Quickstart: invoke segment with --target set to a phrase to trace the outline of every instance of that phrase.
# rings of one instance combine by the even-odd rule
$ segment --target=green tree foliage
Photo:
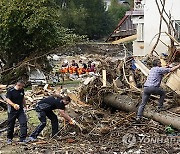
[[[86,25],[86,19],[88,16],[87,10],[83,7],[80,5],[75,5],[75,4],[73,1],[73,0],[68,3],[64,3],[62,4],[63,8],[62,6],[61,12],[61,16],[60,18],[62,23],[64,27],[68,27],[69,29],[73,29],[75,33],[77,33],[81,35],[87,33],[84,33],[84,32]],[[63,6],[64,4],[66,6]]]
[[[104,1],[102,0],[77,0],[65,1],[61,0],[59,1],[57,0],[62,9],[61,8],[62,14],[62,18],[61,18],[63,26],[67,27],[74,30],[77,34],[83,35],[87,35],[90,39],[94,39],[99,38],[109,33],[111,26],[111,19],[109,16],[109,15],[105,9]]]
[[[6,62],[7,67],[13,66],[15,64],[21,61],[30,55],[39,53],[40,54],[44,53],[53,48],[59,46],[79,40],[81,37],[72,33],[71,31],[67,29],[62,27],[60,22],[61,12],[59,7],[54,0],[1,0],[0,3],[0,59]]]
[[[126,12],[126,11],[130,10],[130,6],[129,5],[121,4],[117,1],[119,0],[111,0],[111,4],[108,10],[109,13],[113,20],[113,25],[116,26],[117,26],[118,22],[123,18]]]

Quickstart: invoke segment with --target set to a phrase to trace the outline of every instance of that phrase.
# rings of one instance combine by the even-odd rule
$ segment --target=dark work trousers
[[[52,130],[52,136],[56,135],[58,132],[58,120],[56,114],[52,111],[46,111],[46,112],[37,108],[36,107],[36,111],[38,115],[38,117],[41,123],[38,125],[34,131],[30,136],[34,138],[38,138],[37,137],[44,128],[46,125],[46,116],[51,120]]]
[[[25,114],[23,110],[19,111],[15,111],[11,112],[8,113],[8,123],[7,138],[9,139],[13,139],[14,128],[16,120],[17,119],[18,119],[20,126],[20,141],[22,141],[26,138],[27,134],[27,119]]]
[[[142,102],[139,107],[138,110],[137,117],[141,118],[142,117],[145,106],[147,103],[151,95],[152,94],[156,95],[160,95],[159,103],[158,107],[159,105],[159,108],[163,107],[163,103],[165,98],[165,93],[160,87],[156,87],[153,86],[149,87],[145,87],[144,90],[142,98]]]

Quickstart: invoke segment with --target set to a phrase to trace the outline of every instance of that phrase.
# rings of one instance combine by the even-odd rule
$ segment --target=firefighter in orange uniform
[[[87,66],[85,62],[84,64],[81,59],[79,62],[80,66],[78,69],[78,73],[79,75],[86,74],[87,70]]]
[[[61,73],[65,74],[68,73],[69,69],[68,61],[66,59],[62,65],[61,72]]]
[[[72,63],[69,69],[69,73],[72,74],[78,74],[78,70],[79,66],[78,65],[75,61],[76,60],[72,60]]]

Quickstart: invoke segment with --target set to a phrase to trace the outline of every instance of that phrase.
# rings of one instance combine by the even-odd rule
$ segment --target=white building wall
[[[133,40],[133,54],[138,56],[143,54],[144,52],[144,35],[143,30],[144,32],[144,27],[142,27],[144,23],[144,18],[134,17],[133,20],[133,24],[136,24],[137,26],[137,38],[134,42]]]
[[[137,49],[134,51],[134,55],[140,56],[149,54],[155,43],[157,39],[158,35],[157,35],[159,32],[160,16],[155,0],[146,0],[145,6],[144,9],[144,47],[143,51],[142,48],[138,51]],[[168,14],[170,11],[172,18],[172,20],[180,20],[180,0],[166,0],[166,2],[165,9]],[[168,48],[160,42],[159,41],[158,45],[155,50],[160,54],[161,53],[166,53],[168,52]],[[167,44],[170,45],[170,41],[169,37],[165,34],[161,34],[161,38],[160,39]],[[162,23],[162,27],[161,32],[168,32],[167,27],[164,21]],[[168,22],[168,19],[164,12],[164,18],[165,16]],[[137,48],[137,42],[136,44],[135,42],[136,46],[136,47],[133,48]],[[142,42],[140,42],[141,45],[142,47]],[[159,2],[160,4],[160,1]]]

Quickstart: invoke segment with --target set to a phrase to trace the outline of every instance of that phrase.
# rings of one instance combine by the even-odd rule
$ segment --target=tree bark
[[[171,112],[165,111],[163,111],[159,113],[154,111],[156,110],[154,109],[149,105],[148,104],[145,108],[143,115],[148,118],[150,118],[158,122],[159,122],[164,125],[171,125],[175,128],[180,130],[180,115]],[[137,112],[138,105],[139,103],[137,101],[133,100],[128,96],[126,95],[115,94],[111,94],[104,97],[104,103],[106,103],[108,105],[115,107],[115,108],[129,112]]]

